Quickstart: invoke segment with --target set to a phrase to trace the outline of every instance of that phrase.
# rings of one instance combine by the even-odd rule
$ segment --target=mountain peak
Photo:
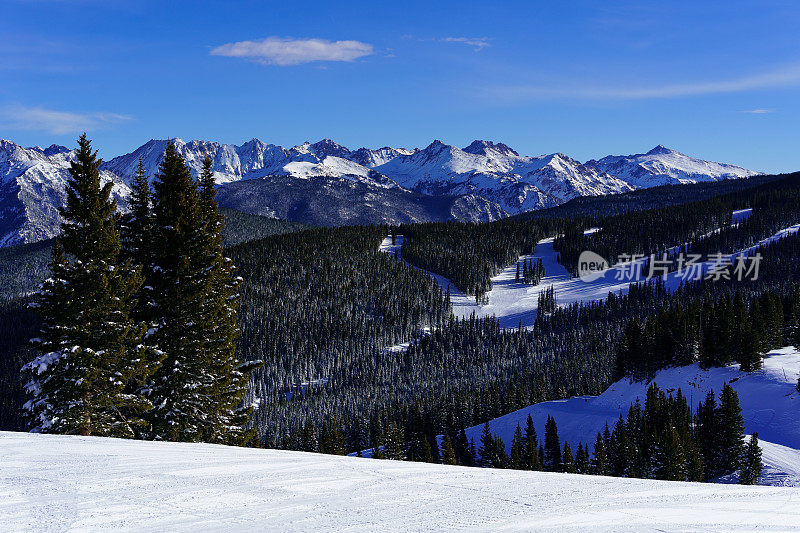
[[[503,143],[496,143],[492,141],[480,140],[475,140],[462,150],[465,152],[480,155],[490,155],[489,151],[493,153],[492,155],[516,156],[520,155],[515,151]]]
[[[674,150],[672,150],[666,147],[663,144],[659,144],[648,152],[647,151],[647,155],[652,155],[667,154],[674,153]]]
[[[436,139],[430,143],[424,150],[425,151],[438,151],[447,146],[441,141],[437,139]]]

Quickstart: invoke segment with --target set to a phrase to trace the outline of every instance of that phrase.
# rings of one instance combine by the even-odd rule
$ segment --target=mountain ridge
[[[461,149],[437,139],[424,148],[359,148],[354,151],[328,138],[287,148],[254,138],[237,146],[208,140],[151,139],[131,152],[104,161],[100,168],[103,181],[114,183],[114,196],[123,209],[139,159],[152,180],[168,143],[173,142],[195,176],[199,175],[204,157],[212,158],[212,170],[221,192],[232,183],[278,176],[287,184],[295,180],[311,180],[303,189],[306,198],[316,186],[332,204],[313,202],[317,210],[301,223],[324,219],[325,211],[344,213],[350,206],[334,202],[356,202],[359,223],[376,222],[419,221],[429,214],[437,221],[449,211],[452,220],[485,221],[558,205],[580,196],[596,196],[673,183],[687,183],[745,177],[759,174],[741,167],[693,158],[659,144],[649,152],[624,156],[608,156],[583,163],[562,153],[526,157],[502,142],[478,139]],[[0,246],[36,241],[54,236],[58,230],[58,208],[63,204],[69,164],[75,154],[72,149],[54,144],[48,147],[23,147],[9,140],[0,140]],[[281,212],[271,201],[285,205],[289,199],[263,195],[264,185],[237,185],[235,197],[246,198],[242,190],[251,187],[261,203],[256,212]],[[391,197],[394,214],[383,215],[375,199]],[[426,197],[427,209],[419,210],[414,195],[436,198],[440,205],[435,208]],[[364,197],[355,197],[346,182],[357,184]],[[350,215],[332,218],[343,221],[354,219]],[[478,210],[469,214],[469,205]]]

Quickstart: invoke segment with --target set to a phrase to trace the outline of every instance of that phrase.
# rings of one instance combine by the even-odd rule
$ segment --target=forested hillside
[[[227,250],[242,279],[238,358],[265,363],[251,375],[246,404],[256,406],[252,423],[263,446],[347,454],[373,448],[376,456],[424,461],[444,460],[473,465],[480,455],[462,430],[536,402],[600,392],[621,375],[647,376],[663,366],[699,361],[708,366],[736,362],[757,368],[760,354],[797,333],[799,239],[796,235],[765,245],[760,279],[691,282],[671,292],[658,280],[633,286],[623,295],[610,294],[605,300],[558,307],[558,295],[548,290],[533,328],[503,330],[493,318],[455,320],[451,313],[448,292],[420,268],[442,274],[481,301],[491,286],[490,277],[522,255],[533,253],[540,239],[558,234],[564,251],[573,243],[609,243],[606,251],[626,246],[634,234],[644,243],[634,250],[657,251],[703,237],[688,248],[699,251],[719,242],[730,248],[749,245],[775,229],[800,221],[795,208],[800,178],[795,174],[703,201],[603,217],[506,220],[486,224],[436,223],[411,225],[304,229],[243,242]],[[3,387],[3,428],[24,427],[18,411],[23,399],[15,371],[30,355],[23,341],[34,334],[33,317],[18,301],[7,306]],[[232,242],[268,232],[300,229],[229,212],[228,240]],[[400,252],[405,262],[378,250],[385,235],[405,235]],[[747,207],[754,211],[749,219],[731,226],[731,211]],[[440,450],[437,435],[446,435],[449,448]],[[761,333],[757,342],[742,342],[753,332]],[[584,236],[590,224],[604,228]],[[739,325],[732,330],[728,308]],[[519,283],[530,282],[522,268]]]

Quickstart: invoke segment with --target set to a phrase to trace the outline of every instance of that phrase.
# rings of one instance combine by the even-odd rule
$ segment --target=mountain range
[[[149,176],[155,176],[166,145],[172,141],[196,176],[205,157],[212,158],[220,205],[252,213],[306,223],[328,225],[415,222],[433,220],[489,221],[531,210],[558,205],[578,196],[611,194],[665,184],[710,181],[751,176],[759,173],[736,166],[695,159],[660,145],[646,153],[623,156],[609,156],[582,163],[561,153],[538,156],[521,156],[506,144],[477,140],[462,149],[436,140],[423,149],[385,148],[351,150],[329,139],[286,148],[254,139],[239,146],[199,140],[187,142],[179,139],[151,140],[130,153],[107,160],[101,166],[101,180],[114,182],[113,193],[123,210],[135,170],[140,158]],[[33,242],[54,236],[59,228],[58,207],[64,203],[64,188],[74,151],[62,146],[24,148],[8,140],[0,140],[0,246]]]

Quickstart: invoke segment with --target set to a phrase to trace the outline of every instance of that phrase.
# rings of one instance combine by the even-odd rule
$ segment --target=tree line
[[[488,422],[484,425],[478,448],[472,443],[466,447],[466,455],[456,453],[451,436],[445,435],[442,446],[443,462],[484,467],[586,474],[679,481],[710,481],[736,473],[741,484],[756,484],[763,468],[757,432],[746,443],[744,423],[737,393],[727,382],[721,391],[718,403],[713,390],[709,390],[693,415],[686,398],[679,389],[674,397],[654,384],[647,389],[644,407],[638,399],[630,406],[626,417],[620,417],[611,429],[607,426],[598,433],[593,446],[579,442],[574,452],[569,442],[560,440],[555,419],[549,415],[544,428],[544,438],[539,441],[531,416],[528,415],[524,431],[518,423],[509,449],[499,436],[492,434]]]

